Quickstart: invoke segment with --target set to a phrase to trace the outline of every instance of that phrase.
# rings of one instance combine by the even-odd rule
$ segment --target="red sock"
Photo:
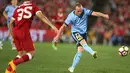
[[[15,60],[20,59],[17,57],[12,60]]]
[[[12,71],[12,67],[11,69],[10,64],[7,69],[8,71]],[[19,59],[17,56],[15,59],[14,57],[14,60]]]
[[[12,67],[11,69],[10,64],[7,69],[7,70],[11,72],[12,71]]]
[[[15,65],[19,65],[19,64],[24,62],[29,61],[29,56],[27,55],[23,55],[21,58],[14,60],[13,61]]]

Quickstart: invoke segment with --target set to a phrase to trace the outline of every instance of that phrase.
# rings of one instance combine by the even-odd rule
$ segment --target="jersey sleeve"
[[[39,7],[35,5],[33,5],[33,9],[35,14],[39,11],[40,11]]]
[[[8,5],[5,9],[6,13],[7,12],[9,11],[9,7]]]
[[[88,9],[84,8],[85,12],[87,15],[91,15],[93,11]]]
[[[70,24],[72,24],[72,20],[71,22],[72,17],[69,15],[68,16],[66,19],[64,23],[68,26]]]

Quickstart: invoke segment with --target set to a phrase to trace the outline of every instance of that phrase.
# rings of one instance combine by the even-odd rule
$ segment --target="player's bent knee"
[[[30,53],[33,57],[35,53],[35,51],[29,51],[31,52],[27,52]]]
[[[33,55],[30,53],[25,54],[28,55],[29,59],[29,60],[33,59]]]
[[[81,46],[82,45],[88,43],[84,40],[86,39],[84,39],[80,41]]]
[[[21,55],[18,55],[15,57],[20,58],[21,58]]]
[[[78,48],[78,52],[83,52],[85,50],[81,47],[83,46],[79,46]]]

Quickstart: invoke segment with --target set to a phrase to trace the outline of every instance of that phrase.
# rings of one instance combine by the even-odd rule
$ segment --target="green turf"
[[[58,47],[59,48],[58,51],[53,50],[51,47],[51,43],[36,43],[36,53],[34,59],[31,61],[18,66],[17,71],[17,73],[69,73],[67,69],[68,69],[69,66],[71,66],[72,61],[75,54],[76,50],[75,44],[59,44]],[[95,46],[91,46],[95,51],[96,49],[98,53],[98,57],[97,59],[93,59],[92,56],[85,52],[84,52],[80,62],[77,66],[75,70],[75,73],[130,73],[130,53],[128,56],[124,57],[119,56],[118,53],[117,48],[118,50],[119,46],[114,47],[110,46],[106,46],[96,45]],[[0,51],[0,73],[4,73],[5,68],[7,67],[7,63],[13,58],[15,57],[16,53],[16,52],[11,50],[10,47],[11,47],[8,41],[4,45],[4,49]]]

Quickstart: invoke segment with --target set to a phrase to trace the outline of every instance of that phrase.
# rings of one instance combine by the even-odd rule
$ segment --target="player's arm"
[[[110,15],[99,12],[93,11],[91,15],[94,16],[103,17],[107,19],[109,19],[109,16]]]
[[[52,46],[54,50],[55,50],[59,49],[57,47],[57,43],[60,37],[64,30],[66,26],[64,23],[60,28],[57,34],[54,38],[52,42]]]
[[[53,42],[57,42],[59,39],[61,35],[65,28],[66,27],[70,24],[73,24],[71,23],[73,18],[71,18],[73,17],[69,14],[64,23],[60,28],[56,36],[53,40],[55,41]]]
[[[3,14],[3,15],[7,21],[8,17],[7,13],[4,9]]]
[[[10,21],[9,25],[10,31],[11,37],[12,35],[12,30],[13,24],[15,20],[12,18]]]
[[[36,15],[39,19],[47,24],[53,29],[57,32],[58,32],[58,30],[48,19],[41,11],[38,11],[36,14]]]
[[[62,34],[66,26],[67,28],[67,25],[65,24],[63,24],[60,28],[56,36],[57,37],[57,41],[56,39],[57,42],[59,38]]]

